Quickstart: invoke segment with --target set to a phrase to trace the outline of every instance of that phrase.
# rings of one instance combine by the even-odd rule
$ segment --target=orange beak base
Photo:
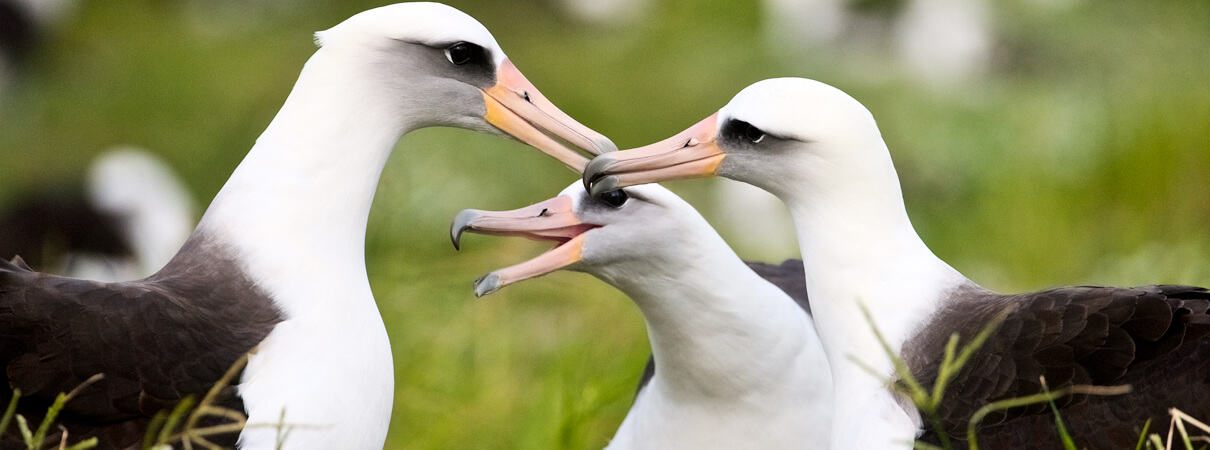
[[[529,82],[507,58],[502,62],[497,74],[497,84],[483,91],[486,109],[485,120],[509,135],[554,157],[578,172],[582,172],[588,160],[585,156],[564,144],[564,142],[593,155],[616,151],[616,145],[603,135],[581,124],[560,110]]]

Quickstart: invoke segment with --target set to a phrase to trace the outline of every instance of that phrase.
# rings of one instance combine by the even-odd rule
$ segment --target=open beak
[[[615,151],[617,147],[608,138],[581,124],[560,110],[542,94],[524,76],[509,60],[505,59],[501,64],[497,74],[497,84],[484,91],[487,121],[504,132],[554,157],[578,172],[582,172],[588,161],[586,157],[565,145],[560,140],[594,155]]]
[[[635,185],[658,182],[711,176],[716,173],[719,165],[726,155],[717,144],[717,112],[679,134],[659,142],[638,148],[599,155],[588,164],[583,172],[584,187],[593,195]]]
[[[451,226],[451,238],[455,248],[459,248],[461,234],[466,231],[480,234],[504,236],[518,236],[536,240],[551,241],[557,244],[555,248],[531,260],[512,266],[494,271],[476,280],[474,284],[475,296],[480,297],[496,291],[510,284],[549,273],[580,261],[585,232],[599,226],[582,222],[574,213],[572,199],[564,194],[552,199],[517,210],[498,212],[466,209],[458,213]]]

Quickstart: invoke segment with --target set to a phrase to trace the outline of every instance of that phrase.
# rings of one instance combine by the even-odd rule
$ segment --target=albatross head
[[[694,230],[712,230],[694,209],[670,191],[658,185],[647,185],[590,196],[578,180],[554,198],[516,210],[500,212],[476,210],[462,210],[451,225],[451,238],[457,248],[462,233],[466,231],[480,234],[522,237],[555,242],[555,248],[529,261],[489,273],[475,282],[475,295],[483,296],[510,284],[565,268],[589,273],[610,280],[615,273],[626,272],[622,277],[639,277],[663,271],[668,267],[681,268],[691,264],[702,242],[713,242],[696,235]]]
[[[309,65],[332,71],[352,70],[362,75],[358,79],[332,78],[327,81],[333,84],[372,84],[367,91],[379,97],[366,105],[384,104],[412,129],[430,126],[451,126],[515,138],[547,153],[576,170],[582,170],[588,159],[563,144],[568,143],[594,155],[617,149],[609,139],[579,123],[561,111],[530,83],[512,63],[486,28],[472,17],[454,8],[436,3],[400,3],[364,11],[327,30],[316,33],[316,42],[321,48]],[[338,92],[350,86],[329,86],[325,90]]]
[[[847,185],[882,182],[883,174],[868,176],[871,170],[881,171],[891,167],[889,156],[873,117],[865,107],[842,91],[820,82],[799,78],[778,78],[758,82],[741,91],[722,109],[686,130],[665,140],[644,147],[601,155],[592,161],[584,173],[584,182],[596,193],[638,184],[718,175],[756,185],[786,200],[802,194],[804,185],[814,195],[853,191]]]

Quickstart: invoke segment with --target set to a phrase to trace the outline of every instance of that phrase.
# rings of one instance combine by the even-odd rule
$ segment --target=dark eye
[[[447,47],[445,53],[448,60],[455,65],[461,65],[467,63],[473,58],[475,51],[479,46],[465,42],[459,42]]]
[[[745,126],[743,130],[743,134],[745,138],[749,141],[753,143],[759,143],[765,138],[766,134],[762,131],[756,127],[745,123]]]
[[[596,196],[598,200],[613,208],[619,208],[625,204],[629,197],[624,191],[620,189],[603,193]]]

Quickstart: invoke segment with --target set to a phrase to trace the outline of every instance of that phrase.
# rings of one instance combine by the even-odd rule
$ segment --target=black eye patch
[[[484,48],[478,45],[467,42],[456,42],[446,47],[444,52],[447,59],[452,63],[459,66],[468,64],[479,65],[487,62],[486,52]]]
[[[726,121],[721,134],[736,141],[740,141],[752,144],[758,144],[765,140],[767,133],[755,126],[745,121],[734,119]]]

